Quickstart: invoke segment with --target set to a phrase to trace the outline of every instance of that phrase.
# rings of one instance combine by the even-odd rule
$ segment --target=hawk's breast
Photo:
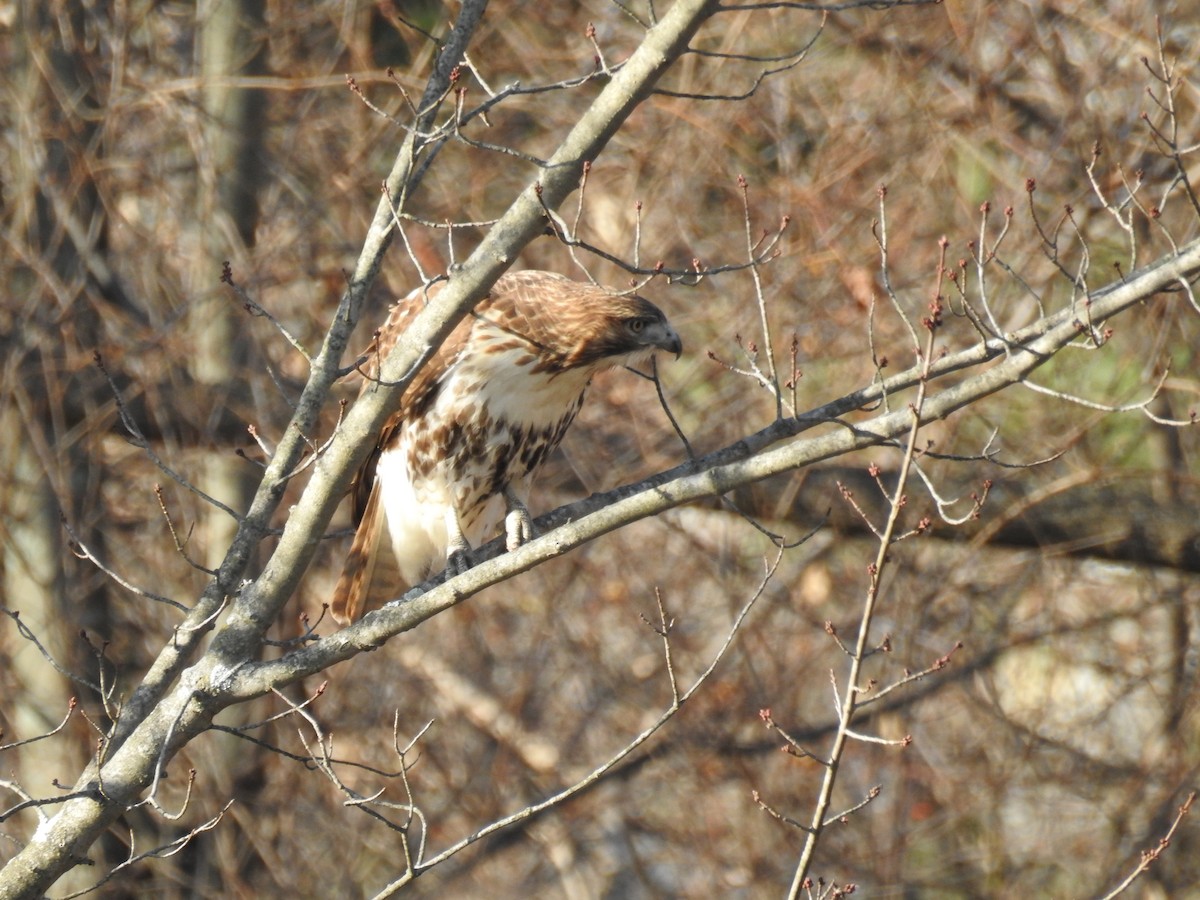
[[[502,491],[510,487],[521,503],[528,503],[533,476],[561,441],[582,404],[590,376],[587,370],[538,371],[538,358],[512,336],[501,333],[483,341],[449,367],[437,387],[436,395],[424,413],[406,421],[392,446],[382,452],[376,469],[396,557],[406,581],[417,583],[444,567],[448,546],[447,517],[456,515],[464,537],[473,547],[497,535],[507,509]]]

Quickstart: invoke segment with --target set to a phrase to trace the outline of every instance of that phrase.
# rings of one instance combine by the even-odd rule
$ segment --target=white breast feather
[[[519,365],[520,361],[531,355],[523,349],[508,347],[503,349],[473,355],[471,360],[459,366],[453,377],[468,385],[478,385],[478,393],[492,418],[538,429],[554,426],[585,389],[593,373],[590,369],[577,368],[554,374],[547,372],[529,372],[530,367]]]

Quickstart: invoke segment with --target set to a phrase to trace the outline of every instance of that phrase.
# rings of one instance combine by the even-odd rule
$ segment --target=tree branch
[[[542,203],[556,208],[576,186],[585,161],[595,157],[683,51],[698,28],[716,8],[714,0],[678,0],[584,113],[540,174],[540,183],[530,183],[446,287],[413,324],[381,367],[382,387],[357,402],[317,466],[261,576],[244,586],[241,577],[275,510],[340,369],[340,359],[391,236],[395,214],[387,197],[404,197],[417,147],[410,136],[398,156],[354,274],[286,431],[219,571],[177,634],[162,652],[129,702],[106,747],[102,768],[94,761],[80,778],[76,789],[87,796],[68,802],[0,872],[0,898],[40,896],[60,875],[84,860],[87,849],[153,780],[158,765],[210,725],[213,715],[241,698],[235,690],[286,600],[295,590],[325,528],[384,420],[398,405],[403,389],[448,333],[511,263],[523,246],[543,229]],[[426,98],[445,95],[441,79],[462,55],[486,2],[467,2],[426,91]],[[184,668],[210,626],[202,626],[229,596],[234,598],[228,617],[203,657],[186,672]]]
[[[486,561],[447,581],[441,575],[410,591],[403,601],[389,605],[330,637],[274,660],[243,667],[229,688],[242,699],[249,699],[373,648],[489,587],[630,523],[698,499],[720,495],[746,484],[860,449],[894,441],[912,429],[912,411],[906,407],[852,425],[838,417],[875,403],[883,393],[892,394],[919,381],[923,362],[912,369],[802,415],[779,422],[724,449],[645,480],[565,506],[537,520],[540,537],[510,553],[502,553],[502,541],[493,542],[478,552]],[[1074,311],[1064,310],[1005,338],[995,339],[929,363],[929,383],[1004,356],[1003,360],[940,391],[930,391],[922,406],[921,423],[933,422],[1021,380],[1078,337],[1079,330]],[[1093,320],[1107,320],[1177,282],[1200,273],[1200,239],[1183,248],[1178,256],[1165,258],[1093,294],[1089,301]],[[838,425],[826,434],[771,447],[786,438],[818,425]]]

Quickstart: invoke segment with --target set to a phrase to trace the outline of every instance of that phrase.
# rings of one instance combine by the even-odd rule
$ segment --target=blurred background
[[[0,618],[0,744],[47,733],[77,696],[82,709],[56,737],[4,751],[6,776],[38,798],[74,781],[112,711],[133,689],[181,616],[170,604],[129,591],[85,557],[156,597],[190,604],[228,544],[235,522],[196,491],[244,510],[265,453],[285,425],[307,373],[304,361],[266,318],[250,314],[218,279],[225,259],[248,294],[308,349],[327,329],[426,75],[449,12],[434,2],[0,3],[1,84],[0,533],[3,603],[42,645]],[[1149,125],[1168,130],[1156,28],[1178,81],[1194,77],[1200,16],[1191,2],[948,1],[936,6],[820,14],[790,9],[729,10],[710,21],[662,87],[728,99],[657,95],[641,107],[592,167],[583,196],[560,211],[586,241],[616,256],[680,268],[745,262],[751,240],[790,217],[777,258],[761,269],[767,336],[749,271],[645,288],[683,334],[685,357],[659,367],[669,407],[697,454],[720,448],[774,420],[770,393],[736,372],[770,343],[785,374],[795,358],[797,409],[824,404],[914,361],[907,329],[885,292],[876,237],[884,184],[889,278],[905,313],[919,321],[935,288],[941,235],[951,264],[996,241],[1014,207],[987,290],[1005,329],[1070,302],[1070,287],[1037,231],[1057,232],[1061,266],[1098,288],[1196,236],[1198,219]],[[932,533],[895,547],[875,633],[891,645],[868,672],[883,686],[958,649],[949,666],[872,706],[857,729],[911,745],[852,744],[833,803],[849,808],[880,784],[881,796],[823,837],[813,872],[873,897],[1086,896],[1112,889],[1167,829],[1200,766],[1197,435],[1134,412],[1114,414],[1015,387],[929,427],[923,470],[942,499],[965,498],[997,482],[977,521],[941,523],[930,491],[912,485],[906,516],[934,516]],[[778,551],[744,516],[714,501],[641,522],[517,578],[334,670],[312,710],[340,758],[395,772],[396,750],[432,722],[409,757],[408,782],[434,851],[581,778],[671,705],[656,595],[671,618],[674,673],[685,688],[709,663]],[[573,801],[474,845],[411,886],[413,897],[771,897],[784,893],[804,838],[754,802],[807,822],[823,770],[782,752],[759,709],[820,755],[836,720],[829,675],[845,666],[823,623],[854,633],[877,544],[835,484],[849,483],[869,516],[883,516],[868,464],[893,471],[900,453],[882,448],[746,489],[733,500],[767,529],[806,543],[787,551],[711,681],[648,746]],[[170,768],[179,799],[192,766],[196,793],[179,823],[135,810],[65,885],[82,888],[131,854],[168,842],[236,800],[220,824],[171,857],[134,866],[102,889],[105,896],[369,896],[404,870],[397,833],[353,808],[324,776],[271,748],[307,756],[293,718],[252,732],[270,747],[215,732],[188,746]],[[492,3],[471,52],[467,107],[510,84],[553,84],[623,60],[638,44],[647,7],[596,3]],[[466,255],[537,169],[518,158],[449,142],[408,204],[410,253],[396,243],[351,352],[361,351],[393,298]],[[1185,420],[1198,405],[1197,310],[1170,295],[1121,320],[1103,351],[1062,353],[1035,380],[1107,406],[1143,401],[1166,373],[1153,413]],[[604,377],[534,493],[535,513],[680,463],[687,455],[647,381],[621,371]],[[512,98],[470,126],[471,137],[546,158],[604,82]],[[1139,897],[1200,897],[1196,825],[1186,819],[1168,851],[1130,892]],[[348,545],[346,510],[274,636],[287,639],[321,614]],[[516,264],[627,286],[620,268],[544,236]],[[1140,177],[1143,209],[1127,231],[1099,201],[1085,171],[1098,141],[1097,186],[1117,203]],[[337,771],[353,789],[405,803],[398,779],[344,765]],[[1186,82],[1174,93],[1180,147],[1200,142],[1196,89]],[[38,824],[29,810],[3,822],[2,861]],[[224,725],[251,723],[285,708],[275,697],[229,710]],[[155,458],[130,442],[97,354]],[[975,330],[948,313],[944,347],[971,346]],[[795,67],[755,82],[781,59],[814,41]],[[373,110],[346,86],[351,73]]]

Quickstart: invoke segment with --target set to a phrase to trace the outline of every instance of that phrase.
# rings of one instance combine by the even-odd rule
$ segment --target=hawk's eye
[[[648,320],[641,318],[630,319],[628,323],[628,327],[632,333],[637,334],[641,333],[646,325]]]

